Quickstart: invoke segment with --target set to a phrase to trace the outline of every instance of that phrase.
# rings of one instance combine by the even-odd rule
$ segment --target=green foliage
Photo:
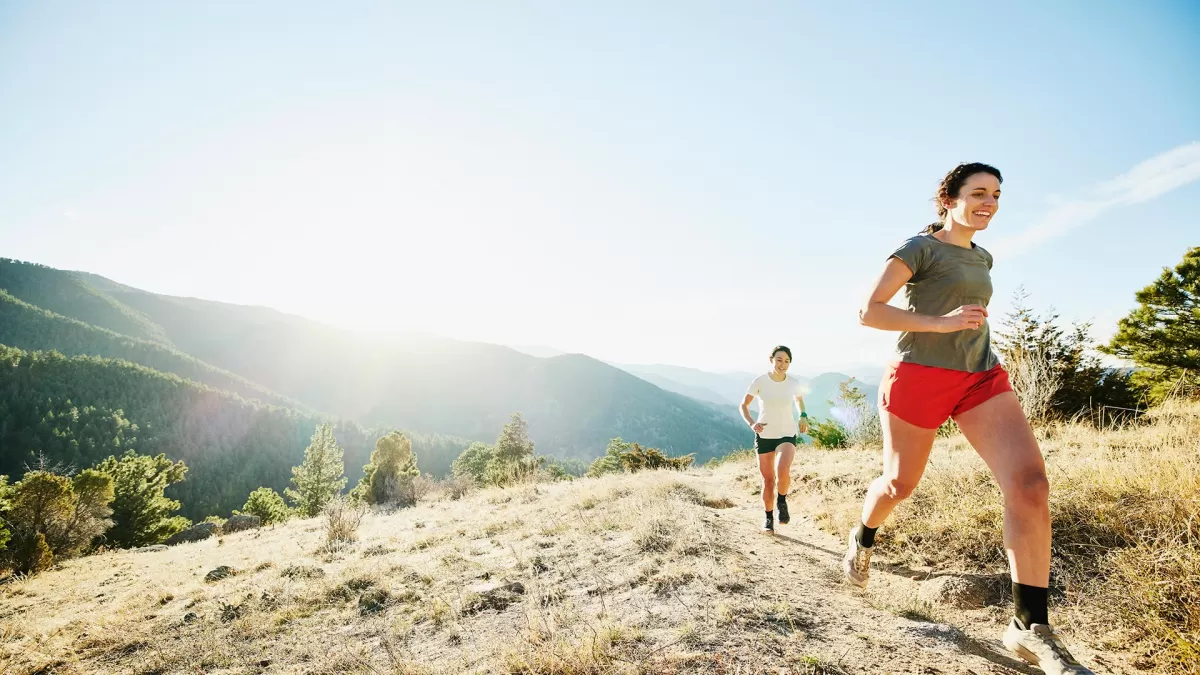
[[[37,573],[48,567],[56,557],[65,558],[79,554],[111,525],[109,505],[114,497],[111,477],[94,470],[84,470],[73,479],[44,469],[27,472],[9,491],[11,498],[4,517],[13,535],[9,545],[0,555],[0,563],[20,573]]]
[[[7,550],[8,555],[0,559],[0,563],[9,567],[15,572],[32,575],[37,574],[50,568],[53,563],[54,555],[42,532],[33,532],[22,536],[18,537]]]
[[[1059,313],[1052,311],[1039,315],[1028,306],[1028,293],[1019,288],[1014,295],[1012,309],[996,332],[995,344],[1001,359],[1014,379],[1023,361],[1038,359],[1045,361],[1053,392],[1049,399],[1049,416],[1069,419],[1089,413],[1093,409],[1102,410],[1108,408],[1116,410],[1137,408],[1141,397],[1140,392],[1127,373],[1104,366],[1098,356],[1091,352],[1090,323],[1073,323],[1070,327],[1059,326]]]
[[[306,517],[314,517],[320,514],[325,505],[345,487],[347,480],[344,475],[343,450],[337,445],[332,428],[328,423],[322,423],[316,428],[301,465],[292,469],[292,483],[295,487],[287,489],[285,493],[298,513]]]
[[[1182,260],[1174,269],[1165,268],[1157,280],[1136,293],[1139,306],[1119,321],[1117,332],[1103,351],[1134,362],[1142,369],[1134,373],[1135,381],[1147,387],[1152,402],[1158,402],[1174,391],[1186,396],[1200,396],[1200,247],[1193,247],[1186,252]]]
[[[538,469],[539,463],[536,458],[534,444],[528,434],[528,426],[522,414],[518,412],[512,414],[509,422],[505,424],[492,450],[492,456],[485,471],[483,483],[501,486],[511,484],[532,476]]]
[[[538,458],[542,463],[542,468],[545,473],[555,480],[570,479],[584,476],[589,468],[589,464],[577,458],[543,457]]]
[[[836,406],[845,414],[845,422],[841,425],[846,435],[845,444],[860,447],[882,447],[883,435],[878,406],[855,383],[855,379],[851,378],[839,384],[839,400]]]
[[[1,556],[11,537],[11,531],[9,530],[7,517],[10,507],[10,498],[12,489],[8,482],[8,476],[0,475],[0,554]]]
[[[188,467],[187,480],[168,487],[165,496],[181,501],[180,514],[197,522],[212,513],[227,514],[242,505],[251,491],[263,485],[281,494],[289,484],[290,468],[299,463],[315,427],[321,418],[248,400],[126,362],[90,357],[67,358],[54,352],[27,352],[0,344],[0,475],[18,476],[42,456],[60,464],[86,468],[130,450],[142,455],[164,454],[173,461],[183,461]],[[428,470],[449,472],[451,461],[469,442],[452,437],[405,432]],[[365,465],[379,433],[344,421],[333,428],[351,466]]]
[[[112,479],[115,496],[112,504],[113,525],[107,534],[107,542],[111,545],[128,548],[159,544],[191,524],[187,519],[172,514],[180,508],[180,502],[164,497],[164,490],[169,486],[183,481],[188,469],[182,461],[172,462],[163,453],[153,457],[137,454],[130,449],[119,458],[111,456],[95,468]]]
[[[829,419],[811,423],[808,435],[812,437],[814,446],[818,448],[835,449],[847,447],[849,443],[849,436],[846,429],[836,419]]]
[[[473,442],[454,461],[452,467],[453,475],[461,477],[470,477],[476,482],[482,484],[485,478],[488,466],[494,458],[494,452],[492,447],[482,442]]]
[[[693,464],[695,458],[693,454],[676,457],[669,456],[657,448],[644,448],[635,442],[628,451],[622,453],[620,457],[622,465],[626,471],[632,473],[645,470],[667,469],[676,470],[685,470]]]
[[[369,464],[364,467],[364,475],[356,489],[354,496],[369,504],[396,504],[407,506],[415,504],[416,498],[414,487],[414,480],[420,473],[410,442],[400,431],[393,431],[378,440]]]
[[[239,376],[212,366],[167,345],[148,340],[137,339],[53,313],[22,301],[0,288],[0,343],[28,350],[54,350],[69,356],[88,355],[125,360],[265,402],[299,407],[298,403]]]
[[[625,467],[622,461],[622,455],[630,451],[633,445],[624,441],[619,437],[610,440],[604,455],[596,459],[590,466],[586,475],[590,477],[598,477],[603,475],[625,471]]]
[[[271,488],[262,487],[251,492],[242,510],[234,512],[259,517],[264,525],[286,522],[290,515],[290,511],[282,497]]]
[[[690,467],[694,461],[693,454],[673,458],[657,448],[644,448],[636,443],[629,443],[618,437],[611,440],[604,455],[593,462],[586,473],[591,478],[613,473],[631,473],[644,470],[652,470],[662,468],[680,470]]]

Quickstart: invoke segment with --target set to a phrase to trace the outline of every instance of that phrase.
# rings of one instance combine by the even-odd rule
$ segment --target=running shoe
[[[1031,664],[1040,667],[1046,675],[1094,675],[1093,671],[1079,663],[1070,653],[1061,639],[1050,625],[1033,623],[1028,629],[1015,617],[1011,620],[1003,639],[1004,646]]]
[[[864,547],[860,545],[852,529],[848,538],[848,549],[843,561],[843,566],[847,581],[861,588],[866,587],[869,577],[872,548]]]

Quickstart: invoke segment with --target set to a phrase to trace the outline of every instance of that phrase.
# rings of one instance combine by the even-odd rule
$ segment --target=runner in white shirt
[[[762,498],[765,511],[764,532],[774,533],[774,510],[778,508],[780,525],[790,521],[786,499],[790,481],[790,467],[794,457],[798,434],[808,432],[807,415],[805,411],[800,381],[786,374],[793,355],[788,347],[780,345],[774,348],[771,356],[772,370],[758,377],[752,382],[740,407],[743,418],[755,433],[755,445],[762,482]],[[757,420],[751,417],[749,406],[756,397],[759,401],[759,414]],[[798,424],[794,416],[794,405],[799,405],[800,417]]]

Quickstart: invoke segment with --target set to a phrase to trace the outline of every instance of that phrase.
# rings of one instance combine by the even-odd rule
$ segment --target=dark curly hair
[[[784,352],[788,357],[789,361],[793,360],[792,351],[787,346],[779,345],[772,349],[771,354],[771,360],[780,352]]]
[[[939,220],[927,226],[921,233],[930,234],[943,229],[945,218],[948,212],[944,202],[957,198],[964,184],[969,177],[981,173],[993,175],[999,182],[1003,181],[1000,171],[993,166],[976,162],[972,163],[961,163],[945,175],[939,184],[934,197],[935,204]]]

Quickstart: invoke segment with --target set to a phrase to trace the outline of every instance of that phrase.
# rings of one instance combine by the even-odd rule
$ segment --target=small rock
[[[982,575],[942,575],[922,582],[918,594],[918,600],[933,605],[944,605],[961,609],[978,609],[997,603],[1000,599],[1001,589],[993,577]]]
[[[217,524],[210,522],[201,522],[178,533],[169,538],[165,543],[169,546],[190,542],[199,541],[212,537],[217,532]]]
[[[145,553],[161,551],[166,550],[168,546],[160,544],[158,545],[154,545],[137,548],[133,549],[132,552],[141,553]]]
[[[232,568],[228,566],[219,566],[206,574],[205,579],[206,581],[211,582],[219,581],[234,575],[237,572]]]
[[[198,615],[193,612],[188,612],[183,618],[183,623],[188,624],[192,623],[198,620]]]
[[[261,527],[261,517],[253,515],[240,514],[232,516],[226,520],[222,528],[222,534],[228,534],[246,530],[255,529]]]

